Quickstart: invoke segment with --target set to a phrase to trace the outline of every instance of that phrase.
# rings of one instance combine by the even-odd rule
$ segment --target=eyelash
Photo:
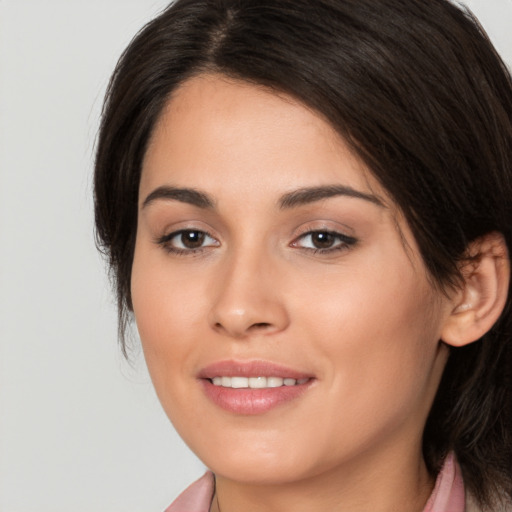
[[[206,231],[197,229],[182,229],[168,234],[161,237],[156,240],[157,244],[162,246],[167,252],[177,255],[196,255],[200,253],[210,246],[218,246],[214,244],[207,246],[203,246],[195,248],[182,248],[173,246],[172,241],[185,234],[190,234],[194,233],[205,238],[215,239],[211,234]]]
[[[334,231],[326,230],[310,230],[297,237],[289,246],[300,248],[314,254],[328,254],[349,249],[357,243],[357,239],[353,237]],[[177,255],[197,255],[205,250],[209,247],[217,247],[218,243],[194,248],[188,248],[176,247],[172,245],[172,241],[185,234],[195,234],[206,239],[216,240],[213,236],[206,231],[195,229],[183,229],[168,234],[161,237],[156,240],[157,244],[162,246],[168,252]],[[334,246],[325,248],[315,247],[300,247],[299,242],[315,235],[326,235],[333,238]]]
[[[304,240],[308,237],[311,237],[315,235],[326,235],[333,238],[336,245],[327,248],[311,247],[303,247],[301,248],[315,254],[323,254],[325,255],[340,251],[346,250],[353,246],[357,243],[357,239],[339,232],[323,229],[311,230],[304,233],[297,237],[291,245],[293,247],[298,247],[299,241]]]

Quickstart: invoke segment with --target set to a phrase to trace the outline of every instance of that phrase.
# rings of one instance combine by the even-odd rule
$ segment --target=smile
[[[218,361],[203,368],[197,375],[205,396],[214,404],[224,410],[237,415],[253,415],[264,414],[276,408],[298,399],[314,387],[316,379],[315,375],[268,361],[256,360],[247,361],[225,360]]]
[[[305,384],[309,381],[309,378],[296,379],[292,378],[285,378],[274,376],[265,377],[265,376],[252,377],[234,376],[217,376],[210,380],[214,386],[237,389],[243,389],[247,388],[254,389],[277,388],[284,386],[293,386]]]

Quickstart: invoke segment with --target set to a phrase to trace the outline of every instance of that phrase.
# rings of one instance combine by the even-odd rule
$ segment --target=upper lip
[[[199,371],[198,378],[205,379],[212,379],[219,376],[234,377],[276,377],[298,379],[310,378],[314,376],[310,374],[268,361],[260,360],[243,361],[231,360],[223,360],[208,365]]]

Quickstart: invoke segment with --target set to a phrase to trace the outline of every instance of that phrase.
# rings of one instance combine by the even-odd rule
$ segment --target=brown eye
[[[188,249],[196,249],[202,246],[205,240],[206,236],[205,232],[199,231],[183,231],[180,236],[180,240],[181,244],[180,245]]]
[[[316,232],[311,234],[311,242],[314,247],[320,249],[325,249],[329,248],[333,246],[336,240],[336,238],[334,234],[327,232]]]
[[[354,245],[357,241],[355,238],[336,232],[317,230],[319,231],[311,231],[300,236],[297,240],[292,243],[292,246],[320,253],[327,253],[333,251],[346,249]]]
[[[175,231],[156,240],[157,243],[165,248],[169,252],[178,254],[193,253],[207,248],[220,246],[219,242],[205,231],[193,229],[185,229],[183,230]]]

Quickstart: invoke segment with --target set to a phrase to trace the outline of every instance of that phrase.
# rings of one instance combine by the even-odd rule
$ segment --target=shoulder
[[[210,506],[214,491],[214,480],[213,473],[207,471],[202,477],[193,483],[183,491],[169,507],[164,512],[209,512]]]

